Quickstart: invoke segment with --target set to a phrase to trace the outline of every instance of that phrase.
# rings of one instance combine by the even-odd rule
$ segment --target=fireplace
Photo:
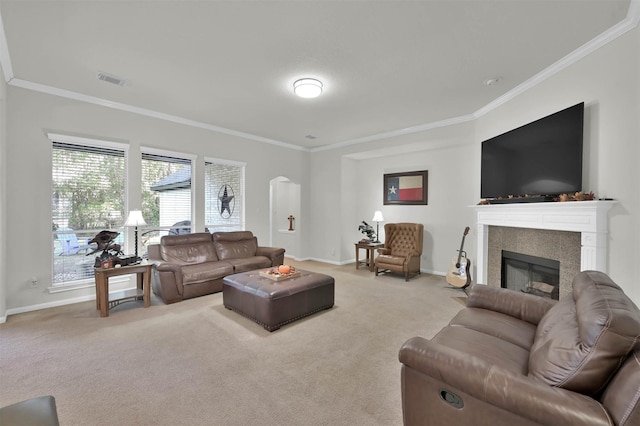
[[[618,201],[600,200],[575,202],[520,203],[510,204],[482,205],[471,206],[476,210],[477,223],[476,283],[500,287],[500,250],[505,249],[511,251],[560,260],[560,300],[570,292],[570,283],[576,272],[586,270],[597,270],[607,273],[608,212]],[[555,247],[561,251],[559,255],[548,256],[546,252],[539,252],[548,247]],[[563,261],[562,257],[576,251],[576,260]],[[495,259],[497,250],[497,267],[490,265],[490,258]],[[559,244],[555,238],[562,238]]]
[[[501,261],[501,287],[509,289],[528,293],[557,300],[559,299],[560,274],[560,262],[556,260],[514,252],[502,250]]]

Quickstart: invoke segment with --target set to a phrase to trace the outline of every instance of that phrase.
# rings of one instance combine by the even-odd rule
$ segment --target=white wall
[[[5,82],[4,74],[0,66],[0,323],[4,322],[6,318],[7,305],[6,301],[7,287],[7,279],[6,256],[7,249],[6,228],[6,191],[7,187],[6,160],[6,148],[7,144],[6,131],[7,127],[6,110],[6,104],[7,86]]]
[[[640,155],[640,57],[640,29],[636,28],[478,119],[417,133],[356,145],[307,153],[245,140],[208,131],[12,87],[7,88],[7,111],[5,120],[7,132],[4,145],[0,131],[0,146],[6,149],[3,182],[8,182],[2,214],[8,225],[0,235],[0,250],[5,250],[6,277],[0,271],[0,310],[2,301],[2,279],[6,279],[6,307],[11,310],[94,295],[93,288],[53,295],[44,289],[49,285],[51,267],[50,204],[51,156],[50,143],[45,135],[47,131],[128,142],[136,154],[141,146],[191,153],[201,159],[205,156],[246,162],[246,226],[256,234],[260,242],[269,240],[269,181],[278,176],[286,176],[301,185],[301,210],[296,229],[300,234],[300,258],[311,258],[334,263],[349,263],[355,258],[354,243],[362,237],[357,228],[361,220],[370,221],[375,210],[382,210],[386,222],[411,221],[425,223],[425,252],[421,265],[426,272],[445,273],[459,243],[464,227],[474,223],[473,205],[480,200],[480,141],[583,100],[587,103],[584,189],[595,191],[598,196],[616,198],[620,203],[610,212],[609,273],[639,305],[640,286],[636,285],[634,265],[639,254],[640,224],[640,172],[637,166]],[[429,169],[429,204],[425,206],[382,206],[382,175],[386,173]],[[464,245],[472,261],[477,258],[473,230]],[[41,280],[38,288],[30,288],[30,278],[35,275]]]
[[[0,233],[0,239],[6,235],[8,249],[6,255],[7,285],[6,300],[7,308],[13,311],[30,307],[49,306],[67,301],[95,296],[94,288],[51,294],[46,290],[51,284],[51,144],[45,134],[50,132],[130,143],[132,156],[139,155],[141,146],[198,155],[198,162],[204,162],[204,156],[246,162],[246,229],[253,231],[261,244],[269,242],[269,181],[282,174],[306,186],[309,153],[256,142],[94,105],[9,86],[7,95],[8,105],[7,115],[6,178],[2,182],[8,182],[5,207],[2,211],[8,224],[6,232]],[[38,277],[39,285],[32,289],[30,280],[34,276]],[[133,180],[132,193],[138,188]],[[205,198],[197,197],[202,204]]]
[[[477,120],[478,140],[483,140],[581,101],[585,102],[584,174],[583,185],[584,191],[592,191],[599,197],[610,197],[620,201],[609,213],[610,236],[609,240],[608,271],[611,277],[640,305],[640,291],[635,273],[632,267],[639,255],[638,244],[640,236],[640,199],[638,189],[640,182],[638,163],[640,159],[640,133],[638,124],[640,115],[640,69],[639,65],[640,49],[640,29],[636,28],[512,100]],[[479,147],[474,158],[479,158]]]
[[[465,247],[472,261],[476,258],[475,216],[469,206],[480,201],[480,145],[484,140],[582,101],[586,102],[585,135],[584,190],[594,192],[600,197],[612,197],[620,202],[610,213],[609,265],[608,273],[640,305],[640,286],[636,284],[634,264],[639,255],[640,225],[640,172],[637,164],[640,159],[640,65],[640,29],[636,28],[474,121],[370,143],[314,153],[311,160],[314,224],[324,224],[315,228],[312,257],[325,260],[333,247],[342,247],[338,258],[330,257],[331,262],[347,263],[355,257],[353,243],[360,238],[357,227],[361,220],[370,220],[375,210],[382,210],[386,222],[410,221],[425,223],[425,253],[422,259],[422,270],[444,274],[460,242],[465,225],[472,226]],[[386,173],[429,169],[429,206],[382,206],[382,175]],[[355,212],[334,196],[336,187],[355,195],[357,200]],[[358,171],[355,175],[328,171],[339,170],[343,158],[351,159],[350,168]]]
[[[474,212],[468,206],[478,202],[479,184],[476,177],[479,173],[479,165],[470,160],[475,149],[474,140],[474,121],[468,121],[463,123],[410,135],[332,150],[315,152],[312,157],[312,168],[317,171],[310,185],[314,194],[314,204],[319,212],[317,218],[324,222],[313,239],[317,242],[312,249],[312,257],[324,260],[334,247],[340,247],[339,257],[332,260],[338,263],[354,262],[355,254],[354,244],[364,236],[357,229],[362,220],[376,226],[371,220],[376,209],[382,211],[385,221],[380,223],[381,240],[384,241],[384,223],[397,222],[417,222],[425,224],[424,249],[421,264],[422,271],[442,274],[446,273],[451,259],[460,245],[464,227],[474,225]],[[428,170],[428,206],[383,205],[383,175],[390,172]],[[329,164],[341,164],[342,173],[321,172],[332,168]],[[337,198],[332,188],[340,188],[343,194],[342,198]],[[466,250],[475,244],[469,236],[465,245]],[[320,172],[323,179],[314,179]]]

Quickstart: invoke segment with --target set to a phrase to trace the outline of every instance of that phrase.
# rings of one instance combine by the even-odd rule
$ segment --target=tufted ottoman
[[[225,307],[251,319],[264,327],[267,331],[273,331],[278,329],[283,325],[325,309],[330,309],[334,304],[334,278],[323,274],[300,270],[300,276],[281,281],[276,281],[260,276],[260,270],[228,275],[223,280],[223,302]]]

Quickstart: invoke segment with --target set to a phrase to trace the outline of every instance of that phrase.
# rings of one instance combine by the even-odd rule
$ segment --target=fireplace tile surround
[[[476,282],[500,288],[500,263],[501,249],[553,259],[560,261],[560,300],[571,291],[571,281],[576,273],[582,270],[598,270],[607,273],[608,211],[617,201],[599,201],[528,203],[485,205],[471,206],[476,210],[477,228],[477,257]]]
[[[576,232],[490,226],[488,236],[487,279],[486,283],[491,286],[500,287],[501,283],[501,251],[503,250],[560,261],[559,298],[561,298],[571,292],[571,283],[574,276],[580,271],[581,251],[581,234]]]

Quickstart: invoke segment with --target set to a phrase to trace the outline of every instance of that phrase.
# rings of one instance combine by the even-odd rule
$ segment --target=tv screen
[[[485,199],[532,196],[554,196],[560,194],[582,191],[582,175],[584,102],[578,104],[482,142],[481,167],[481,197]]]

